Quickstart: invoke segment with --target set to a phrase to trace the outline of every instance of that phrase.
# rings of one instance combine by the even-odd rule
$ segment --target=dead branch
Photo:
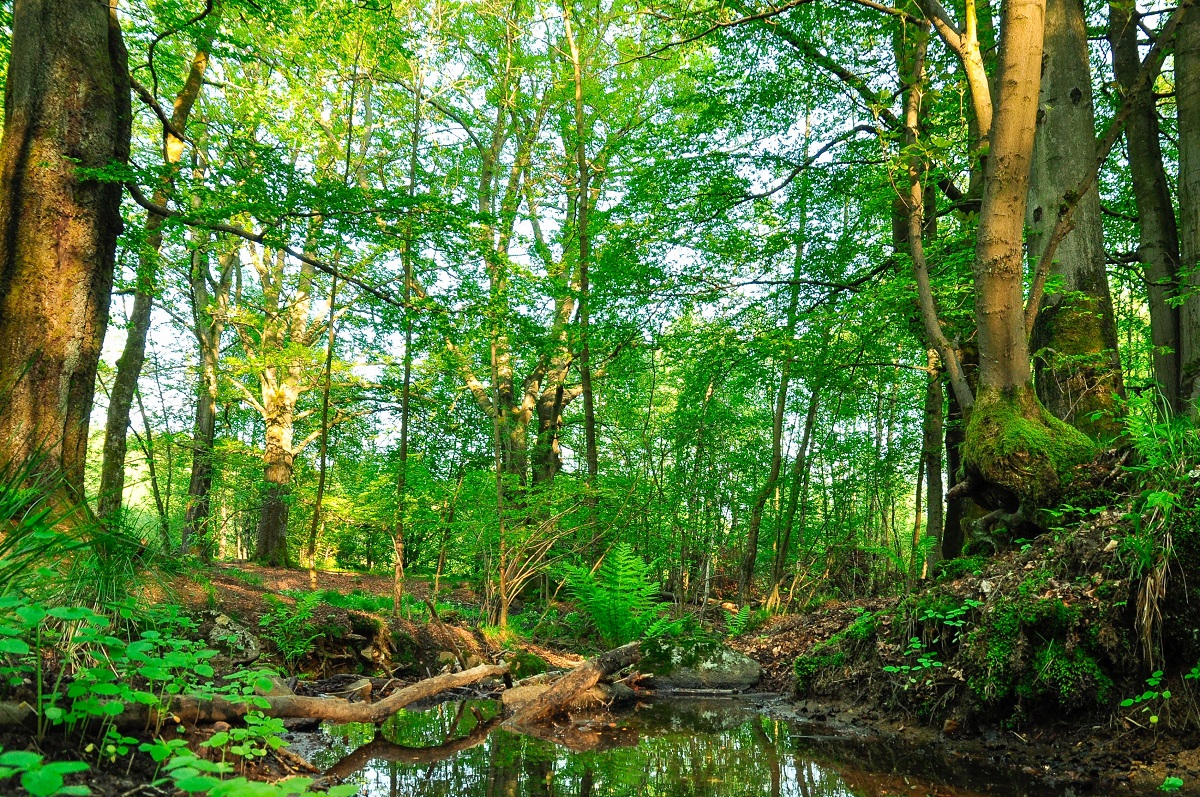
[[[127,704],[123,712],[115,717],[115,724],[122,728],[146,727],[167,713],[176,721],[191,725],[221,721],[236,721],[252,710],[277,718],[302,718],[345,723],[351,722],[379,724],[409,704],[433,697],[447,690],[469,685],[488,677],[502,676],[508,673],[508,664],[492,665],[484,664],[461,672],[441,674],[397,690],[386,698],[374,703],[352,703],[342,698],[300,696],[289,694],[277,694],[258,698],[255,703],[221,696],[208,697],[185,695],[174,698],[166,712],[140,704]],[[0,726],[26,724],[36,716],[31,706],[9,702],[0,704]]]
[[[586,661],[561,678],[546,692],[519,709],[503,724],[507,727],[521,728],[535,725],[548,720],[561,713],[581,694],[593,687],[604,677],[625,668],[640,658],[640,643],[633,642],[606,652]]]

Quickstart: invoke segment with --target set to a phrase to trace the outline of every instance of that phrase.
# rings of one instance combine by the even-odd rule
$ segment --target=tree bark
[[[798,510],[806,499],[811,464],[809,453],[811,448],[820,399],[820,385],[814,385],[811,391],[800,442],[792,466],[787,507],[784,515],[783,528],[773,567],[773,588],[782,582],[785,568]],[[800,514],[802,532],[805,514],[802,510]]]
[[[928,546],[922,567],[922,577],[926,576],[933,565],[940,560],[944,529],[944,513],[942,472],[943,464],[942,451],[944,399],[941,375],[936,367],[937,363],[934,351],[929,351],[930,373],[927,381],[923,420],[923,458],[926,482],[926,495],[927,513],[925,531]]]
[[[1183,411],[1180,392],[1180,374],[1181,354],[1180,309],[1169,301],[1176,291],[1180,258],[1178,230],[1170,187],[1164,166],[1156,101],[1153,92],[1154,80],[1138,81],[1141,62],[1138,41],[1138,13],[1132,3],[1120,0],[1109,4],[1109,39],[1113,52],[1114,75],[1122,93],[1122,103],[1133,105],[1124,129],[1139,229],[1138,260],[1145,266],[1155,379],[1173,413]]]
[[[6,88],[4,129],[0,150],[0,397],[0,460],[17,467],[33,462],[38,472],[59,477],[72,499],[82,501],[89,418],[101,344],[108,317],[117,237],[121,230],[120,184],[79,177],[77,169],[104,169],[129,160],[131,110],[127,58],[115,6],[93,0],[17,0],[13,6],[11,50]]]
[[[210,507],[209,496],[213,479],[213,462],[217,401],[219,393],[219,370],[220,346],[228,311],[234,274],[241,266],[236,248],[218,258],[222,269],[216,281],[210,276],[207,258],[193,257],[190,277],[192,288],[194,332],[198,343],[199,361],[195,418],[192,445],[192,458],[185,518],[180,543],[181,552],[187,553],[195,540],[202,540],[200,551],[202,558],[211,559],[213,547],[206,534]]]
[[[968,421],[963,457],[968,478],[989,490],[980,499],[1005,504],[1009,511],[1050,499],[1060,486],[1062,471],[1092,453],[1087,437],[1053,417],[1042,407],[1034,393],[1025,320],[1023,286],[1023,232],[1038,107],[1045,18],[1045,0],[1008,0],[1004,7],[997,94],[978,231],[974,266],[976,323],[979,358],[979,388]]]
[[[122,506],[129,421],[133,399],[145,358],[146,343],[150,324],[164,218],[148,211],[145,223],[146,240],[139,254],[137,281],[132,311],[127,323],[127,337],[112,385],[106,424],[98,502],[98,514],[103,519],[112,519]],[[173,104],[171,126],[176,133],[184,131],[192,108],[200,93],[208,62],[207,43],[194,55],[189,73]],[[164,130],[163,156],[167,171],[152,200],[156,205],[166,205],[174,185],[185,143],[171,131]]]
[[[1184,17],[1177,30],[1174,57],[1176,76],[1176,103],[1178,111],[1180,242],[1182,272],[1188,275],[1182,289],[1186,295],[1180,314],[1181,332],[1181,401],[1194,417],[1200,412],[1200,286],[1200,13],[1194,7]]]
[[[1116,416],[1117,401],[1123,391],[1114,313],[1107,279],[1099,194],[1094,182],[1075,207],[1075,227],[1059,244],[1051,272],[1062,281],[1063,291],[1044,295],[1031,335],[1037,393],[1044,406],[1056,416],[1097,439],[1112,439],[1121,433]],[[1027,212],[1029,258],[1037,265],[1059,216],[1057,210],[1096,167],[1095,126],[1087,34],[1082,0],[1046,0],[1045,46]]]

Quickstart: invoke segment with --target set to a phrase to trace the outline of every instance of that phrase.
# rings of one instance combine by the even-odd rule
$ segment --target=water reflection
[[[818,763],[803,735],[795,727],[726,702],[655,703],[616,721],[602,721],[574,728],[563,744],[499,730],[499,704],[486,700],[459,704],[443,704],[422,712],[402,712],[386,722],[379,737],[372,726],[346,725],[324,729],[324,748],[309,754],[314,764],[359,787],[362,797],[666,797],[870,797],[899,794],[964,795],[971,793],[891,774],[868,774],[850,767]]]

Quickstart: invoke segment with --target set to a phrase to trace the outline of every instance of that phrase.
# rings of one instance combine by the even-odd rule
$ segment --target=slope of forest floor
[[[1161,647],[1151,667],[1142,644],[1145,585],[1156,569],[1134,567],[1132,514],[1121,509],[1098,509],[1078,524],[989,555],[942,562],[936,578],[903,596],[828,603],[805,614],[777,617],[733,641],[733,646],[763,664],[765,688],[792,693],[795,716],[842,729],[856,729],[901,743],[941,749],[952,759],[1011,766],[1059,785],[1092,789],[1114,784],[1150,791],[1166,783],[1190,794],[1200,783],[1200,671],[1193,669],[1197,618],[1186,606],[1196,589],[1182,578],[1183,565],[1166,566],[1166,594],[1151,606],[1152,626],[1146,630]],[[1177,554],[1190,555],[1185,543]]]

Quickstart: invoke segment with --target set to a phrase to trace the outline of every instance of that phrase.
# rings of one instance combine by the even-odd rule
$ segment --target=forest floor
[[[1200,716],[1200,689],[1176,675],[1167,678],[1175,699],[1158,709],[1163,721],[1151,723],[1141,708],[1116,709],[1122,695],[1140,693],[1145,675],[1129,630],[1133,586],[1114,561],[1121,516],[1113,511],[1094,518],[1075,534],[1045,537],[943,573],[934,583],[900,596],[828,603],[804,614],[777,617],[731,641],[731,646],[758,661],[764,670],[759,690],[793,698],[767,711],[824,726],[842,738],[859,740],[826,751],[869,766],[872,749],[911,749],[938,756],[948,767],[1005,766],[1056,786],[1094,792],[1112,788],[1141,793],[1157,788],[1168,777],[1183,779],[1186,793],[1200,781],[1200,751],[1195,719]],[[386,661],[416,679],[444,668],[529,654],[552,668],[570,668],[582,660],[578,652],[513,636],[498,638],[449,616],[430,622],[320,603],[311,622],[323,634],[303,668],[325,692]],[[294,605],[294,595],[316,589],[390,597],[392,577],[346,572],[291,570],[237,563],[212,567],[176,586],[179,600],[214,623],[223,613],[255,632],[274,601]],[[1047,639],[1069,651],[1088,651],[1103,663],[1107,676],[1092,673],[1082,652],[1067,654],[1065,668],[1038,652]],[[461,585],[443,586],[438,599],[476,608],[480,597]],[[998,617],[1018,617],[1017,643],[995,634]],[[936,664],[919,668],[913,649],[900,641],[919,638]],[[412,578],[405,589],[417,600],[429,598],[430,584]],[[407,680],[403,679],[375,679],[376,699]],[[798,693],[796,661],[813,663]],[[1010,687],[1009,693],[989,702],[980,694]],[[1003,663],[987,652],[1006,649]]]

